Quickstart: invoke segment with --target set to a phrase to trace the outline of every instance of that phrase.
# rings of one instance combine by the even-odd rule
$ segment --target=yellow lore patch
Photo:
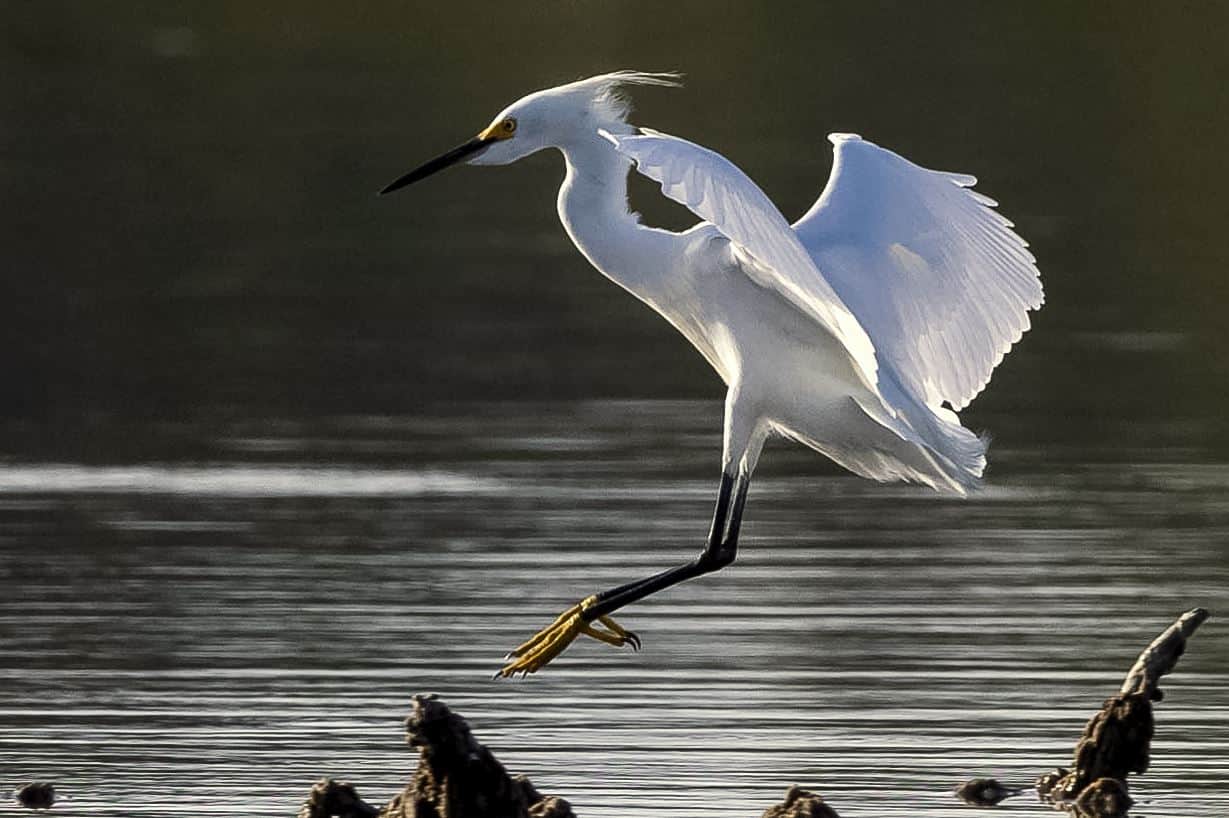
[[[478,134],[477,138],[484,141],[490,141],[503,140],[511,138],[515,135],[517,127],[517,121],[513,118],[505,118],[494,123]]]

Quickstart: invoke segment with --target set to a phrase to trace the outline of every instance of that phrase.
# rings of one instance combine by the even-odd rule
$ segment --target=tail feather
[[[861,402],[852,401],[848,414],[837,423],[837,431],[820,439],[783,424],[773,424],[776,431],[824,454],[839,465],[860,476],[881,482],[903,481],[923,484],[941,492],[964,496],[980,488],[988,439],[927,411],[923,414],[914,409],[911,420],[902,411],[894,418],[870,411]]]
[[[873,404],[857,402],[866,415],[899,438],[902,445],[892,447],[891,453],[900,464],[895,468],[878,467],[876,474],[866,475],[879,479],[903,479],[928,485],[938,490],[950,492],[963,496],[981,487],[989,439],[964,428],[955,412],[944,409],[935,410],[908,395],[888,374],[881,371],[880,391],[884,401],[893,408],[896,416],[887,416],[882,403],[877,401]]]

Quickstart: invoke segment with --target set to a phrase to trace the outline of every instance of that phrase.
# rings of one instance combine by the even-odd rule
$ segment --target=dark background
[[[373,196],[386,181],[480,129],[504,105],[534,89],[617,68],[683,71],[685,90],[637,89],[635,121],[701,141],[740,163],[792,219],[819,195],[830,165],[829,131],[856,131],[929,167],[974,173],[1034,247],[1047,291],[1047,305],[969,416],[975,428],[1006,412],[1038,440],[1081,439],[1113,445],[1138,421],[1199,424],[1210,447],[1225,444],[1225,200],[1229,7],[1218,4],[797,3],[235,3],[7,3],[0,43],[0,169],[4,182],[0,313],[3,443],[10,455],[51,451],[85,458],[119,456],[159,424],[281,416],[413,414],[452,400],[721,396],[721,385],[695,352],[655,315],[595,273],[571,246],[553,211],[562,164],[553,152],[501,169],[458,169],[390,199]],[[632,197],[653,222],[686,223],[641,184]]]

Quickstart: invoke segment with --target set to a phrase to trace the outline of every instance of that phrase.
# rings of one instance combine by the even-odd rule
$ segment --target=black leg
[[[735,560],[741,518],[747,494],[749,474],[745,470],[736,477],[723,472],[711,530],[703,551],[692,561],[644,579],[622,585],[586,599],[564,611],[555,621],[508,654],[509,661],[496,674],[497,678],[533,673],[556,657],[579,635],[584,634],[612,645],[639,647],[639,639],[608,616],[613,611],[656,592],[697,576],[718,570]]]
[[[589,622],[654,593],[692,578],[721,569],[734,561],[737,553],[737,540],[749,482],[749,474],[736,476],[723,473],[711,529],[704,549],[700,555],[687,563],[652,576],[607,590],[596,596],[596,603],[583,610],[581,617],[584,621]]]

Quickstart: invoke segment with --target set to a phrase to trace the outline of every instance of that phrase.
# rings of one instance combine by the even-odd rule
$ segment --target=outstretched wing
[[[881,361],[890,366],[904,386],[933,408],[946,401],[959,411],[983,389],[995,367],[1029,327],[1028,311],[1040,308],[1044,297],[1035,260],[1010,221],[991,209],[996,202],[969,189],[976,181],[975,177],[927,170],[855,135],[832,134],[836,157],[827,187],[814,205],[793,227],[833,289],[870,335]]]
[[[864,327],[828,284],[787,221],[759,187],[723,156],[684,139],[645,129],[641,135],[615,135],[601,131],[620,153],[632,159],[640,173],[660,183],[664,195],[680,203],[711,224],[736,245],[736,249],[755,263],[749,272],[760,283],[772,286],[822,325],[844,345],[860,369],[869,387],[877,384],[875,349]]]

